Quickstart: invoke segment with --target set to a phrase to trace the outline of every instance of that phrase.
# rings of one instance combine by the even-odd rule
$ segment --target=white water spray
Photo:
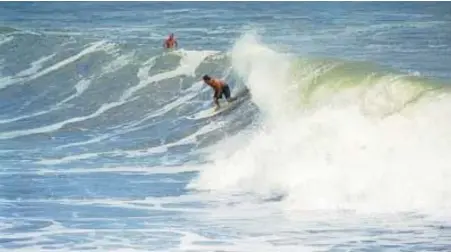
[[[358,96],[361,92],[347,93],[347,103],[324,104],[311,110],[295,111],[296,93],[285,92],[286,86],[284,82],[291,83],[287,72],[289,59],[266,47],[250,34],[240,39],[233,50],[233,67],[251,90],[253,100],[266,115],[262,127],[254,131],[250,142],[228,149],[227,158],[220,158],[204,168],[197,179],[191,183],[188,187],[222,192],[254,193],[267,196],[276,192],[285,194],[282,204],[287,209],[317,210],[322,209],[330,210],[343,209],[359,211],[371,211],[391,212],[423,210],[437,211],[451,208],[451,176],[450,169],[451,159],[448,154],[451,149],[451,97],[445,93],[440,95],[432,93],[388,117],[370,118],[362,112],[362,97]],[[351,94],[356,94],[353,98],[356,102],[348,102]],[[334,94],[335,98],[344,95],[339,92]]]

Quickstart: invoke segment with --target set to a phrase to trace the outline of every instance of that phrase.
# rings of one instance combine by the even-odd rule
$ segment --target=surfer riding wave
[[[223,94],[229,103],[235,100],[235,99],[231,97],[229,85],[223,81],[215,78],[213,78],[207,75],[204,75],[203,78],[204,82],[208,85],[213,88],[214,92],[214,97],[213,95],[214,102],[216,106],[215,111],[219,109],[220,109],[219,99],[223,97]]]

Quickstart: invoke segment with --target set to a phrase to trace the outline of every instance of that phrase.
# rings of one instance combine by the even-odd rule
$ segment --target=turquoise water
[[[322,2],[286,3],[95,2],[3,2],[0,8],[0,250],[11,251],[448,251],[451,246],[450,217],[451,174],[449,167],[451,98],[448,89],[451,77],[451,5],[445,2],[329,3]],[[195,115],[212,107],[212,91],[200,81],[204,73],[226,80],[234,93],[247,87],[252,97],[229,114],[195,121]],[[162,50],[162,41],[173,31],[181,47],[171,52]]]

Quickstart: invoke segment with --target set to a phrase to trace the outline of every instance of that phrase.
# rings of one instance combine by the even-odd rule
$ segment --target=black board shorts
[[[230,94],[230,89],[228,85],[227,84],[223,86],[222,91],[219,95],[218,98],[222,98],[223,94],[227,100],[228,99],[229,99],[231,95]]]

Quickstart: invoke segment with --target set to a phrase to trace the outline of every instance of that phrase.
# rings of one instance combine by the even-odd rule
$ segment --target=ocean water
[[[0,251],[228,251],[451,251],[451,26],[451,4],[446,2],[233,2],[2,2],[0,8]],[[197,114],[212,108],[212,91],[200,80],[204,73],[224,79],[235,93],[246,88],[250,90],[251,97],[231,112],[215,117],[196,119]],[[162,41],[171,32],[175,33],[180,48],[171,52],[162,50]]]

